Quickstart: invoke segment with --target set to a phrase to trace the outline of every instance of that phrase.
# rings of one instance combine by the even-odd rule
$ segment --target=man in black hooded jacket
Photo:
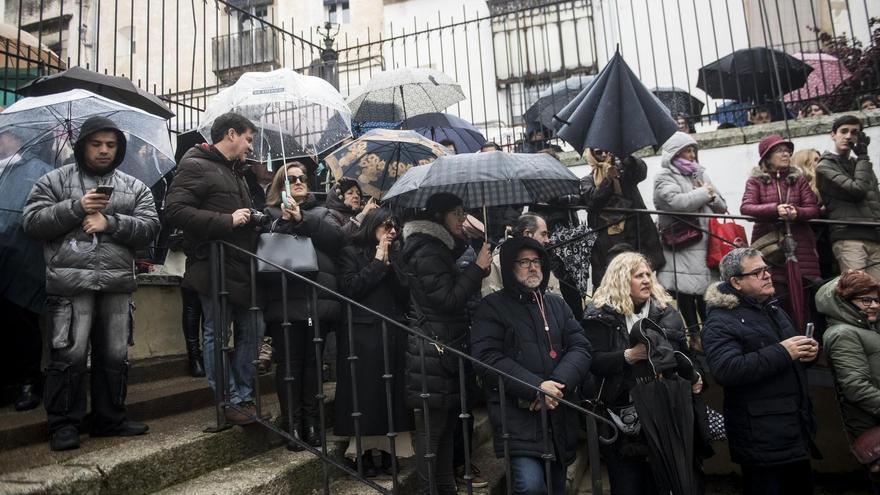
[[[135,249],[147,247],[158,232],[160,225],[151,191],[141,181],[116,169],[125,158],[126,137],[112,121],[104,117],[92,117],[84,122],[74,149],[76,162],[51,171],[36,182],[27,200],[23,216],[23,227],[26,234],[44,243],[50,353],[44,396],[53,451],[79,447],[79,427],[86,414],[86,361],[89,347],[92,355],[90,379],[92,409],[91,436],[129,436],[147,433],[147,425],[126,419],[124,403],[128,369],[127,346],[133,343],[132,312],[134,308],[131,294],[137,287],[134,269]]]
[[[504,379],[505,402],[501,403],[497,377],[490,375],[484,378],[487,389],[490,420],[494,429],[494,448],[499,458],[504,456],[501,415],[505,413],[514,493],[548,493],[546,487],[552,487],[549,493],[565,493],[566,466],[575,460],[578,441],[578,413],[559,404],[558,399],[575,400],[577,387],[589,373],[591,361],[591,347],[581,327],[561,296],[545,292],[550,269],[548,255],[539,242],[527,237],[513,237],[500,247],[501,268],[504,288],[484,298],[475,316],[471,332],[471,352],[474,357],[546,392],[544,396],[514,380]],[[546,453],[552,456],[551,480],[545,480],[543,457]],[[541,408],[548,408],[548,427],[543,429]],[[545,443],[545,435],[549,437],[549,450]]]

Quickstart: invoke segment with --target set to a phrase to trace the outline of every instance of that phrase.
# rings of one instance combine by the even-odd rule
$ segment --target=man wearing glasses
[[[744,494],[811,493],[813,484],[810,458],[814,448],[812,439],[816,429],[805,369],[817,356],[818,344],[814,339],[797,334],[790,318],[776,303],[770,272],[759,251],[752,248],[739,248],[733,250],[722,259],[720,266],[722,282],[710,286],[705,295],[708,315],[703,327],[703,342],[707,361],[713,377],[724,389],[724,414],[731,459],[742,466]]]

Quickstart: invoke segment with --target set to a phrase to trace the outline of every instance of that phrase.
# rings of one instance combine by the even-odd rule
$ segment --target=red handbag
[[[708,225],[709,237],[708,242],[706,263],[709,268],[717,268],[725,255],[735,248],[748,246],[745,229],[740,225],[731,220],[724,219],[710,218]]]
[[[856,438],[851,447],[851,449],[858,462],[864,465],[871,464],[880,458],[880,426],[876,426],[864,432]]]

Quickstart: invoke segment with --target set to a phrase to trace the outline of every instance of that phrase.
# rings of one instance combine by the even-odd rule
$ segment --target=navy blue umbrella
[[[662,144],[678,129],[667,107],[643,85],[617,52],[598,76],[595,81],[581,92],[555,116],[557,135],[582,153],[589,148],[597,148],[612,152],[615,156],[623,158],[649,145],[656,147]]]
[[[401,126],[404,129],[412,130],[436,142],[440,142],[448,139],[454,143],[457,153],[471,153],[479,151],[481,147],[487,140],[478,129],[464,119],[450,114],[433,112],[414,116],[404,120]]]

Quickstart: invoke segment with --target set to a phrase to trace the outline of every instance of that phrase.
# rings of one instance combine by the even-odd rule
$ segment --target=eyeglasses
[[[866,296],[858,297],[852,299],[858,302],[865,306],[870,306],[874,304],[880,305],[880,298],[876,297]]]
[[[289,182],[294,183],[301,183],[306,184],[307,180],[307,175],[303,174],[304,175],[288,175],[287,178]]]
[[[388,231],[393,230],[397,230],[398,226],[395,222],[391,220],[388,220],[381,224],[381,225],[384,229]]]
[[[765,275],[770,274],[770,266],[764,266],[759,268],[758,268],[749,272],[736,275],[736,277],[740,278],[744,278],[750,276],[754,276],[759,279],[764,277]]]
[[[540,258],[522,258],[514,260],[514,261],[520,268],[527,269],[533,266],[539,268],[542,266],[542,262]]]
[[[452,213],[456,215],[456,216],[460,218],[464,218],[467,216],[467,212],[464,210],[460,208],[453,210],[449,213]]]

